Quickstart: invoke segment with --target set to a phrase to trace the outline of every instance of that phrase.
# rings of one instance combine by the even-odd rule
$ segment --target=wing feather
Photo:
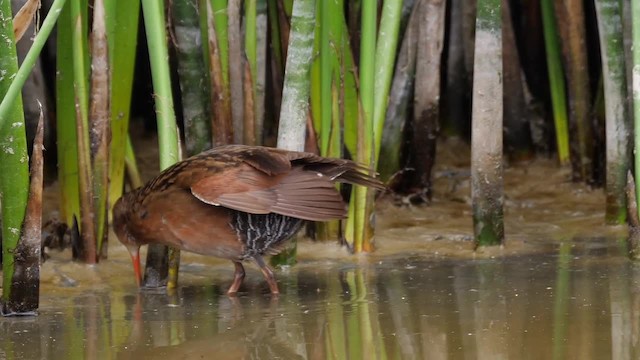
[[[380,182],[366,173],[363,167],[349,160],[323,158],[313,154],[292,152],[279,149],[241,146],[227,147],[239,162],[237,166],[230,166],[226,169],[203,176],[191,185],[191,191],[194,196],[205,203],[250,213],[259,214],[274,213],[308,220],[321,221],[344,218],[347,213],[346,206],[334,183],[335,181],[357,184],[379,188],[385,188]]]

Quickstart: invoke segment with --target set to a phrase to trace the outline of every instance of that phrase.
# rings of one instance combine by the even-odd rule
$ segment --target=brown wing
[[[307,220],[320,221],[342,218],[346,215],[345,205],[340,195],[330,180],[321,174],[304,171],[300,168],[295,168],[287,173],[274,176],[269,176],[248,165],[244,165],[222,174],[216,174],[202,179],[191,186],[192,194],[205,203],[227,207],[235,210],[257,214],[264,214],[272,212]]]
[[[358,184],[380,188],[384,187],[379,181],[366,174],[360,166],[349,160],[323,158],[310,153],[294,152],[274,148],[239,146],[229,146],[224,149],[225,153],[239,161],[239,166],[229,167],[223,171],[212,173],[200,178],[190,186],[192,194],[203,202],[255,214],[264,214],[272,212],[307,220],[320,221],[343,218],[346,216],[346,207],[333,182],[338,181]]]
[[[296,167],[281,180],[273,189],[277,196],[277,201],[272,208],[273,212],[298,218],[316,221],[324,221],[346,217],[347,211],[343,200],[332,181],[321,173],[306,171],[301,168]]]
[[[194,196],[205,203],[218,206],[222,206],[241,211],[257,214],[264,214],[272,212],[271,207],[277,200],[277,196],[271,188],[274,187],[282,176],[270,176],[245,163],[241,165],[221,172],[211,174],[202,178],[191,185],[191,191]]]

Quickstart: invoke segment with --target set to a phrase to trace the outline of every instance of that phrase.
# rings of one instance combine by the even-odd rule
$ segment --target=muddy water
[[[52,258],[44,264],[40,316],[33,318],[0,318],[0,359],[207,359],[375,359],[634,359],[640,356],[640,265],[626,260],[624,245],[626,228],[603,226],[603,191],[572,185],[567,170],[557,169],[553,161],[542,160],[511,166],[506,171],[505,215],[507,242],[504,247],[473,251],[466,156],[459,156],[461,144],[450,144],[438,156],[446,166],[437,167],[435,200],[429,207],[393,206],[390,200],[382,201],[378,212],[377,253],[353,257],[335,244],[300,241],[298,266],[275,270],[283,294],[274,299],[255,266],[247,266],[248,276],[237,299],[223,295],[232,280],[233,266],[228,262],[188,254],[184,254],[179,288],[171,292],[136,289],[126,251],[114,238],[110,244],[110,259],[93,268],[70,262],[68,253],[51,252]]]
[[[277,272],[283,294],[276,298],[270,296],[257,270],[250,271],[244,291],[237,299],[223,295],[231,275],[231,268],[188,266],[183,284],[173,293],[145,291],[138,293],[132,284],[121,281],[89,291],[61,291],[44,295],[40,314],[37,318],[1,319],[0,358],[15,359],[156,359],[162,357],[169,359],[325,359],[421,358],[484,359],[576,359],[637,358],[639,329],[637,319],[640,314],[640,268],[626,261],[617,242],[598,238],[566,243],[545,254],[500,257],[496,259],[430,259],[419,256],[391,256],[358,262],[311,260],[290,270]]]

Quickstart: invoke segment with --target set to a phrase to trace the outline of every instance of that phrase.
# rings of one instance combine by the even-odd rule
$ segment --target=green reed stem
[[[156,107],[156,113],[158,125],[158,139],[160,150],[160,168],[165,169],[180,160],[180,151],[178,133],[173,104],[170,73],[168,59],[167,39],[163,3],[157,0],[142,0],[142,7],[146,30]],[[147,259],[147,267],[145,271],[145,286],[155,287],[162,286],[165,282],[169,289],[177,286],[178,268],[174,267],[170,269],[164,269],[165,262],[161,259],[167,255],[166,247],[161,245],[151,245]],[[169,258],[175,260],[176,256],[169,253]],[[179,254],[179,250],[171,250],[175,254]],[[158,277],[149,274],[156,273]],[[174,260],[172,264],[178,264]]]
[[[13,90],[13,99],[7,99],[8,92],[11,88],[13,78],[18,72],[17,56],[13,28],[11,2],[4,1],[0,3],[0,38],[4,39],[0,43],[0,68],[3,72],[0,76],[0,95],[3,100],[0,106],[0,138],[3,145],[0,151],[0,193],[2,212],[2,222],[3,282],[2,299],[4,303],[11,298],[11,281],[14,274],[14,251],[19,241],[26,209],[29,185],[26,136],[21,93],[21,86]]]
[[[543,26],[549,80],[556,136],[558,156],[561,164],[567,164],[569,161],[569,147],[568,118],[566,100],[565,82],[563,73],[559,42],[558,41],[558,33],[554,16],[554,12],[552,0],[542,0],[541,3]]]
[[[111,77],[110,96],[111,131],[109,177],[109,207],[111,208],[122,194],[124,188],[125,166],[125,153],[128,134],[133,83],[136,55],[137,37],[131,34],[137,34],[140,14],[140,1],[113,0],[105,2],[107,37],[109,45],[109,56]]]

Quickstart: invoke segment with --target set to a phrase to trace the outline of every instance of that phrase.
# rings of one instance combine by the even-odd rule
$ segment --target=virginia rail
[[[384,188],[380,182],[365,173],[363,167],[349,160],[321,157],[313,154],[258,146],[228,145],[209,150],[177,163],[165,170],[144,186],[122,196],[116,203],[113,210],[113,226],[118,238],[130,252],[138,285],[141,280],[139,248],[142,244],[159,243],[191,252],[229,259],[235,264],[235,276],[227,294],[236,294],[246,274],[241,261],[253,259],[260,268],[273,294],[279,292],[272,270],[264,263],[263,255],[277,253],[283,243],[294,235],[301,227],[304,220],[321,221],[344,218],[347,212],[345,203],[334,185],[335,181],[379,188]]]

